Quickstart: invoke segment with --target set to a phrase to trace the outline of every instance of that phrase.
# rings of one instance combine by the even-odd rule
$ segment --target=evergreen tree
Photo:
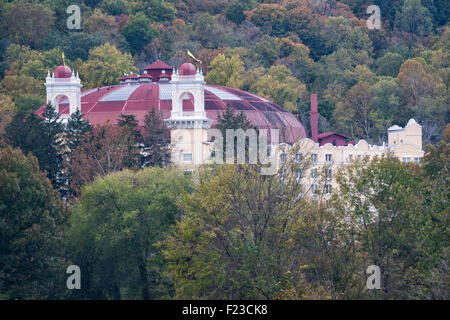
[[[144,126],[145,131],[144,136],[144,153],[143,166],[158,166],[163,167],[170,163],[170,134],[168,129],[162,118],[161,114],[154,109],[153,109],[145,115]]]
[[[254,127],[252,123],[248,119],[243,112],[237,114],[231,106],[228,103],[226,109],[223,114],[218,116],[217,121],[217,129],[219,129],[225,137],[226,129],[241,129],[246,130]]]
[[[73,172],[67,169],[70,168],[70,161],[77,149],[83,142],[87,142],[89,138],[88,133],[92,132],[92,128],[91,124],[87,121],[83,119],[83,115],[78,108],[75,113],[71,114],[71,115],[66,126],[65,125],[64,148],[63,153],[65,156],[63,160],[64,162],[63,167],[64,165],[63,175],[64,181],[62,181],[60,191],[61,195],[65,198],[71,197],[70,182],[73,177]]]
[[[137,129],[139,121],[135,119],[135,115],[131,115],[121,114],[117,120],[118,127],[124,128],[124,130],[130,130],[133,141],[130,140],[128,146],[128,155],[125,159],[125,164],[124,162],[125,167],[131,168],[139,166],[142,161],[141,157],[143,145],[142,142],[142,135],[139,129]]]
[[[64,131],[64,126],[60,120],[60,115],[52,104],[48,103],[42,115],[44,119],[42,125],[49,139],[53,140],[53,145],[57,151],[59,147],[58,143],[61,137],[60,134]]]
[[[53,151],[53,157],[49,159],[52,164],[53,168],[52,176],[48,178],[50,178],[54,187],[58,190],[63,183],[61,172],[62,167],[63,163],[63,151],[64,139],[62,134],[64,129],[64,126],[60,120],[60,115],[52,104],[48,103],[42,115],[45,120],[41,122],[49,144]]]
[[[59,140],[62,127],[60,123],[55,120],[56,115],[54,110],[51,106],[47,106],[46,110],[43,115],[47,118],[43,120],[34,114],[29,114],[25,116],[19,113],[14,116],[12,120],[5,129],[5,141],[10,145],[14,147],[19,148],[26,154],[31,153],[38,159],[40,168],[47,172],[47,176],[50,180],[55,188],[58,189],[60,182],[58,178],[58,173],[61,169],[62,161],[61,149]]]
[[[238,115],[228,103],[226,109],[223,114],[218,116],[216,128],[221,131],[223,139],[223,160],[226,156],[226,144],[227,146],[226,130],[230,129],[235,130],[241,129],[245,131],[249,129],[256,129],[250,121],[242,111]],[[246,159],[248,158],[249,144],[248,138],[246,138],[245,146],[246,152]],[[235,137],[234,146],[234,154],[237,155],[237,137]]]
[[[83,115],[79,109],[77,109],[76,112],[71,115],[68,121],[66,128],[66,137],[65,135],[67,151],[71,153],[75,151],[80,144],[83,138],[86,137],[86,133],[91,132],[92,128],[91,124],[87,121],[83,119]]]
[[[117,123],[120,127],[128,126],[132,131],[136,141],[141,143],[142,139],[142,135],[141,132],[137,129],[139,124],[139,120],[136,120],[135,115],[131,114],[130,115],[122,114],[120,114]]]

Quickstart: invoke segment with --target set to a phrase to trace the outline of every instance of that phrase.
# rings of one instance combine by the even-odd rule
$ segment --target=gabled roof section
[[[145,68],[145,70],[151,70],[168,69],[172,69],[172,66],[169,65],[160,60],[158,60],[156,61]]]
[[[328,136],[337,135],[343,137],[347,139],[351,138],[347,136],[336,132],[324,132],[326,133],[322,133],[318,135],[318,139],[322,139],[328,137]]]

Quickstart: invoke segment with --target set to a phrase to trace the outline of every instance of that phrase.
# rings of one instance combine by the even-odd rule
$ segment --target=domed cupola
[[[46,79],[45,88],[46,86],[47,103],[51,103],[60,114],[59,105],[63,102],[68,102],[69,106],[69,116],[77,110],[81,110],[81,87],[82,87],[78,73],[76,73],[64,64],[64,55],[62,55],[63,64],[56,68],[52,75],[48,72]],[[64,115],[63,118],[68,116]]]
[[[179,75],[185,76],[192,75],[196,75],[197,71],[196,67],[191,63],[185,63],[181,65],[179,69]]]
[[[72,71],[68,67],[64,65],[61,65],[57,67],[54,72],[54,78],[60,78],[58,79],[65,78],[71,78],[72,76]]]

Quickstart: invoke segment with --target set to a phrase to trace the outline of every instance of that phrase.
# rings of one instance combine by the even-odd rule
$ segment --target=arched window
[[[70,114],[70,104],[71,102],[69,98],[65,95],[59,95],[54,98],[52,103],[58,113],[63,114]]]
[[[182,115],[185,116],[192,116],[194,115],[195,105],[194,95],[189,91],[185,91],[180,94],[178,98],[178,102],[182,109]]]

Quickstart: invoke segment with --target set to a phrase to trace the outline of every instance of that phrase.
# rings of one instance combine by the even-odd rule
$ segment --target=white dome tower
[[[176,146],[172,151],[172,162],[188,167],[204,163],[211,153],[210,148],[207,144],[208,138],[208,129],[211,127],[212,121],[206,117],[204,95],[204,87],[205,83],[202,71],[190,63],[186,63],[180,66],[178,73],[175,69],[170,82],[172,93],[172,109],[170,118],[165,121],[168,127],[171,131],[171,143]],[[183,100],[186,95],[192,95],[194,108],[194,112],[183,112]]]
[[[59,103],[63,100],[67,99],[70,107],[69,115],[73,114],[77,110],[81,110],[81,87],[82,87],[78,73],[75,75],[74,71],[65,66],[63,59],[63,64],[55,69],[54,73],[50,77],[50,71],[48,72],[45,85],[46,89],[47,103],[51,103],[59,113]]]

